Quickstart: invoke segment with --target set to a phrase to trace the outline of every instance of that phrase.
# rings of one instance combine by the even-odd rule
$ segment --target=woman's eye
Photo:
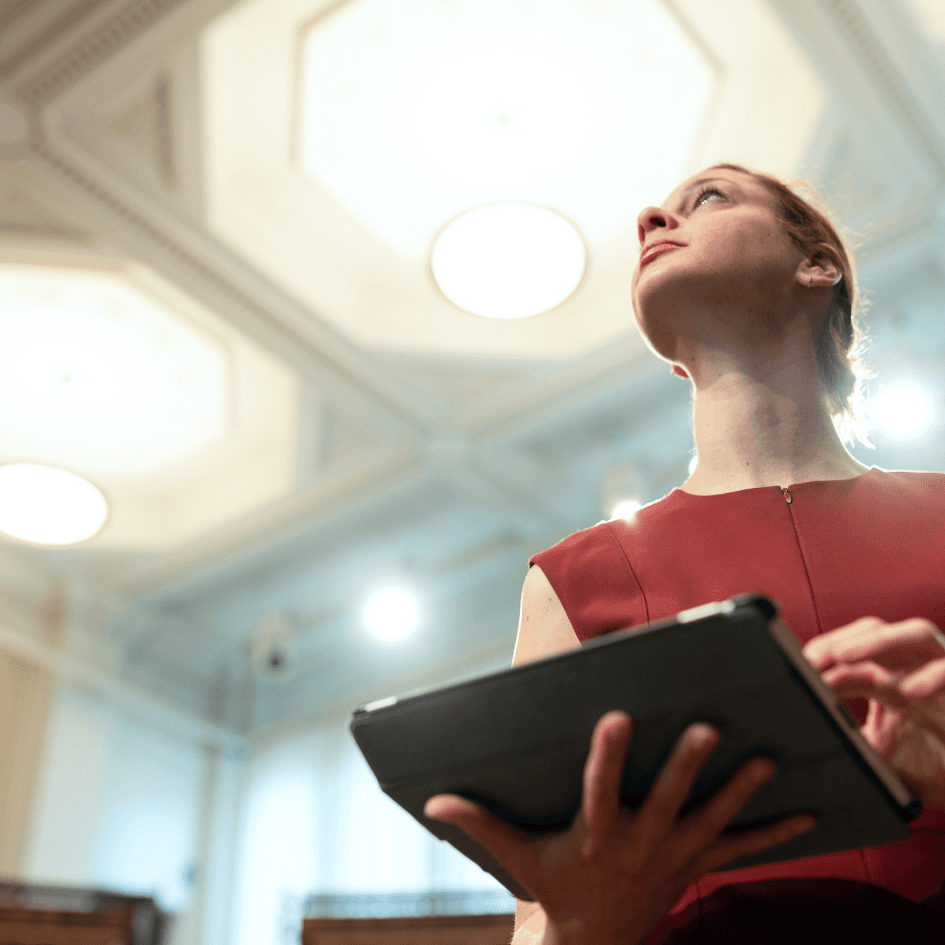
[[[712,194],[724,198],[724,194],[720,191],[714,188],[707,188],[701,191],[696,198],[693,204],[694,208],[700,205],[705,197]]]

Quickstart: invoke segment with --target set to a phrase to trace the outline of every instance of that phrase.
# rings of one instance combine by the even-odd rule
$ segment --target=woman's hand
[[[632,725],[626,712],[610,712],[596,725],[584,770],[582,804],[569,830],[540,835],[521,831],[496,818],[475,803],[454,795],[439,795],[426,802],[425,815],[458,826],[489,850],[533,895],[548,915],[544,945],[633,945],[644,940],[694,879],[739,857],[788,841],[815,825],[811,815],[794,816],[767,827],[729,836],[721,834],[751,797],[776,771],[771,759],[753,758],[710,800],[684,818],[678,815],[701,769],[721,738],[717,731],[706,724],[691,725],[681,737],[641,807],[635,813],[620,803],[620,786]]]
[[[891,763],[903,780],[928,808],[945,810],[945,637],[933,623],[918,618],[891,624],[869,616],[815,638],[805,645],[804,652],[809,661],[820,671],[824,680],[842,699],[865,697],[869,699],[869,712],[861,732],[874,748]]]

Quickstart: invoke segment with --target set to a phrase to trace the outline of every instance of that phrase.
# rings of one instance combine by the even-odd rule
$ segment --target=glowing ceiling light
[[[585,269],[585,248],[580,236],[571,224],[553,210],[529,204],[501,203],[472,209],[454,220],[439,234],[431,254],[431,265],[435,281],[446,297],[459,307],[474,314],[500,319],[522,318],[550,310],[568,298],[581,282]]]
[[[617,519],[632,520],[636,514],[642,507],[640,502],[633,500],[625,500],[618,503],[614,508],[611,515],[611,519]]]
[[[904,381],[884,387],[873,400],[872,408],[876,424],[883,433],[893,439],[906,440],[920,436],[928,430],[932,423],[934,412],[933,400],[929,391],[916,382]]]
[[[388,588],[374,593],[366,602],[363,613],[364,626],[373,636],[386,642],[397,641],[409,636],[418,628],[420,612],[416,596],[403,588]]]
[[[301,167],[399,252],[422,259],[433,233],[466,208],[501,201],[522,201],[555,207],[577,222],[588,240],[604,239],[632,225],[638,208],[674,186],[710,98],[715,77],[708,59],[660,0],[542,0],[414,0],[407,4],[378,0],[338,3],[315,21],[304,37],[299,143]]]
[[[92,483],[80,476],[59,468],[29,463],[14,463],[0,466],[0,532],[17,539],[44,545],[68,545],[87,540],[100,532],[108,516],[108,506],[105,497]]]

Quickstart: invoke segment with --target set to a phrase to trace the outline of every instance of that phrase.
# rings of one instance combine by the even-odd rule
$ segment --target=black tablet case
[[[795,637],[778,616],[775,603],[756,594],[678,614],[675,619],[598,638],[576,650],[440,689],[375,702],[355,710],[351,724],[353,736],[384,791],[438,838],[446,840],[492,875],[520,900],[533,898],[483,847],[453,826],[425,818],[422,806],[435,793],[457,793],[475,800],[510,823],[531,831],[567,828],[580,804],[582,773],[595,723],[607,710],[623,709],[633,717],[633,732],[622,784],[623,802],[637,808],[684,729],[694,721],[708,721],[724,736],[694,786],[684,812],[718,790],[747,759],[763,753],[778,762],[778,773],[749,802],[732,824],[736,828],[761,824],[798,810],[815,812],[819,821],[813,830],[785,844],[724,865],[729,870],[899,841],[909,836],[907,822],[919,814],[922,805],[863,738],[855,722],[803,656]]]

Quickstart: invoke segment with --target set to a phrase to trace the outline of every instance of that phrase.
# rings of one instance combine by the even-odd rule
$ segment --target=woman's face
[[[730,349],[761,344],[797,315],[798,266],[805,258],[781,228],[774,196],[752,177],[737,171],[711,168],[680,185],[661,207],[647,207],[638,217],[638,233],[642,253],[632,278],[632,305],[640,330],[655,352],[673,362],[681,349],[688,351],[703,344]],[[678,245],[652,255],[648,248],[666,240]]]

